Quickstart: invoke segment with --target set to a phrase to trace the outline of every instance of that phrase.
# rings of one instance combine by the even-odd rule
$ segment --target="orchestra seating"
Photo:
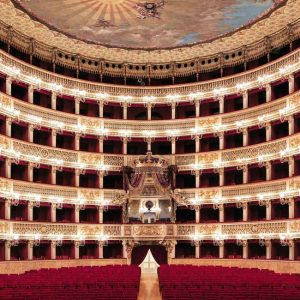
[[[34,300],[43,299],[41,300],[89,299],[132,300],[136,300],[138,295],[140,276],[140,268],[133,266],[103,266],[101,267],[80,267],[53,269],[43,269],[31,271],[18,275],[0,275],[0,299],[7,300],[14,299],[18,299],[22,300],[27,299]]]
[[[287,300],[300,299],[300,274],[281,274],[268,270],[250,269],[233,267],[205,266],[173,265],[161,265],[158,270],[159,283],[162,296],[162,300],[171,300],[175,299],[186,300],[199,300],[203,299],[207,300],[220,299],[229,300],[233,299],[237,300],[244,299],[274,299],[278,300],[285,299]]]

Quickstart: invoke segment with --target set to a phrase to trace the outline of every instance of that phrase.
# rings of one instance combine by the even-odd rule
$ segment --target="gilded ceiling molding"
[[[264,18],[251,25],[251,26],[211,42],[167,50],[134,50],[115,48],[110,48],[103,46],[87,43],[74,39],[68,37],[56,31],[52,31],[47,27],[39,22],[32,19],[25,13],[19,10],[8,0],[2,0],[0,18],[3,23],[8,25],[11,36],[9,42],[13,44],[17,43],[28,51],[33,40],[34,42],[33,51],[41,50],[42,55],[49,58],[52,57],[51,48],[59,52],[59,49],[67,53],[75,53],[80,56],[85,57],[92,57],[98,60],[108,60],[117,62],[148,63],[164,63],[173,61],[177,61],[179,56],[183,62],[189,60],[201,57],[207,57],[217,53],[229,53],[240,48],[248,48],[244,45],[252,45],[247,56],[259,56],[258,51],[262,52],[267,50],[264,44],[264,36],[268,36],[270,44],[278,46],[283,43],[288,43],[292,37],[291,35],[282,33],[282,29],[289,24],[291,24],[299,18],[298,12],[300,8],[299,1],[290,0],[283,6],[274,11],[268,18]],[[14,32],[18,32],[24,37],[17,42]],[[282,41],[282,36],[287,36],[288,41]],[[5,37],[5,31],[3,27],[2,33],[2,37]],[[275,32],[280,32],[280,34],[274,35]],[[296,34],[293,30],[292,34]]]

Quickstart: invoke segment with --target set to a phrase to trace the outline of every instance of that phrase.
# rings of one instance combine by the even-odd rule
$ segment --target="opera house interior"
[[[300,0],[0,0],[0,299],[65,300],[71,299],[134,300],[300,299]]]

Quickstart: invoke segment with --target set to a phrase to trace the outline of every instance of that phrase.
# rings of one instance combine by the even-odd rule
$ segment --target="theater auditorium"
[[[0,300],[258,300],[300,300],[300,0],[0,0]]]

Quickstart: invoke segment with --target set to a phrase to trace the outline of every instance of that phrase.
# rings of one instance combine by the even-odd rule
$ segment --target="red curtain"
[[[167,264],[167,252],[165,248],[165,247],[158,245],[142,245],[133,248],[131,259],[131,264],[134,265],[140,265],[143,261],[145,258],[150,248],[150,250],[155,260],[159,265],[166,264]]]
[[[167,252],[164,246],[158,245],[153,245],[149,247],[155,260],[159,265],[166,264],[167,264]]]
[[[143,245],[142,246],[138,246],[133,248],[131,258],[131,264],[134,265],[140,265],[142,263],[146,256],[149,249],[149,246]]]

